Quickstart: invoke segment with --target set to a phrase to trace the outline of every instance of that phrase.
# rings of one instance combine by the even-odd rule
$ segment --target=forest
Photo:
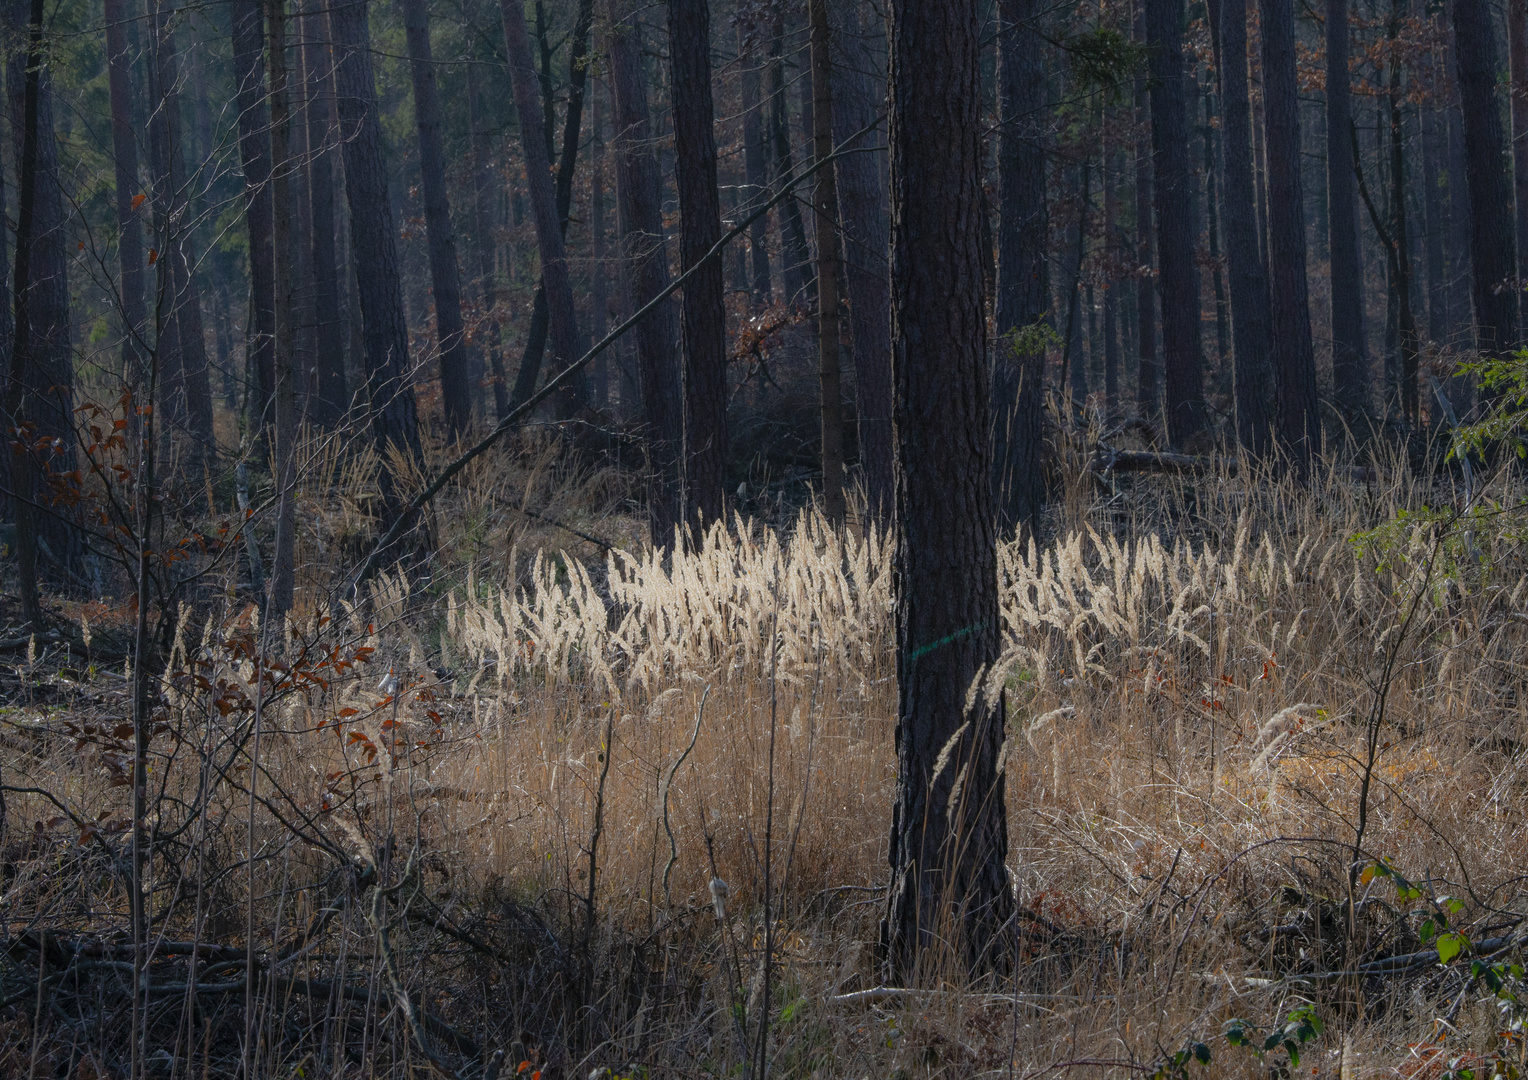
[[[855,1078],[1517,1080],[1528,1059],[1528,7],[1524,0],[235,0],[0,0],[0,1076],[36,1078]]]

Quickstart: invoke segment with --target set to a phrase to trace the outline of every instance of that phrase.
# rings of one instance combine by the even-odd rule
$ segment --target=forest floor
[[[125,661],[109,652],[131,615],[125,605],[56,603],[70,640],[8,645],[0,660],[0,776],[6,803],[0,937],[0,1075],[126,1077],[137,1049],[143,1076],[730,1076],[833,1077],[1398,1075],[1417,1080],[1516,1075],[1524,1054],[1521,948],[1528,908],[1524,765],[1528,609],[1519,479],[1505,472],[1467,500],[1446,476],[1424,483],[1393,462],[1355,484],[1336,466],[1302,490],[1259,475],[1070,488],[1046,545],[1000,551],[1009,737],[1005,750],[1011,870],[1021,907],[1003,974],[977,984],[935,965],[916,992],[884,990],[875,955],[895,775],[889,549],[873,532],[833,530],[807,512],[786,529],[747,523],[713,533],[703,551],[664,560],[640,553],[620,483],[547,456],[484,464],[436,513],[438,555],[429,579],[382,575],[363,605],[318,604],[323,565],[358,519],[338,483],[310,485],[299,612],[267,626],[233,579],[208,610],[181,609],[155,699],[141,880],[150,921],[133,963],[130,685]]]

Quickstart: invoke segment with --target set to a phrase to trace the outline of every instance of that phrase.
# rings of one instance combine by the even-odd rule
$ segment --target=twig
[[[677,772],[696,745],[702,722],[704,706],[711,688],[709,684],[704,689],[697,711],[697,717],[691,740],[686,748],[672,766],[662,788],[662,812],[664,828],[670,844],[671,854],[664,871],[662,882],[667,907],[672,907],[669,885],[671,872],[677,861],[677,843],[670,823],[668,795]]]

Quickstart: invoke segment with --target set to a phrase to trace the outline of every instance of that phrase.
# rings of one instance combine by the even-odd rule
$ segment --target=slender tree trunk
[[[1510,81],[1510,113],[1514,186],[1518,291],[1520,304],[1519,327],[1528,319],[1528,295],[1523,291],[1528,282],[1528,13],[1523,2],[1506,3]]]
[[[295,444],[297,432],[297,366],[294,355],[295,334],[293,293],[296,280],[294,266],[292,177],[295,167],[290,155],[291,124],[286,57],[286,0],[268,0],[268,52],[270,68],[270,85],[274,298],[275,302],[274,339],[275,390],[273,444],[273,477],[277,491],[277,520],[269,598],[270,613],[279,615],[292,609],[295,580]]]
[[[724,474],[727,445],[726,410],[726,354],[723,267],[720,260],[711,260],[690,281],[683,290],[682,321],[685,408],[684,449],[686,491],[685,518],[697,543],[702,529],[724,516]],[[710,20],[708,0],[668,0],[672,104],[675,145],[675,173],[680,215],[681,269],[689,273],[721,238],[710,58]]]
[[[308,23],[301,10],[302,0],[293,0],[285,35],[291,43],[290,66],[288,73],[288,149],[289,197],[291,201],[291,316],[293,332],[293,373],[295,393],[295,423],[298,428],[307,423],[317,395],[317,314],[315,304],[315,279],[311,262],[313,224],[311,195],[308,187],[310,171],[309,115],[313,108],[307,91],[305,35]]]
[[[149,126],[151,166],[153,170],[161,312],[158,338],[160,393],[164,432],[180,436],[186,444],[183,465],[191,477],[200,477],[203,462],[215,452],[210,384],[208,376],[199,287],[195,274],[195,258],[190,245],[190,208],[184,168],[179,88],[180,70],[173,26],[174,10],[170,3],[152,0],[150,14],[152,41],[150,98],[154,105]]]
[[[591,96],[590,183],[590,225],[592,237],[591,296],[591,342],[598,342],[605,337],[607,329],[608,304],[606,270],[607,262],[605,214],[605,148],[603,140],[600,99],[597,83]],[[603,411],[609,407],[609,350],[596,357],[594,364],[594,404]]]
[[[251,433],[256,437],[273,420],[274,368],[274,291],[272,194],[270,188],[270,155],[269,118],[265,92],[265,65],[263,57],[264,21],[260,0],[233,0],[231,10],[240,157],[244,174],[250,282],[250,310],[246,327],[248,365],[253,384],[249,389],[248,412]]]
[[[1136,137],[1135,154],[1135,187],[1137,258],[1138,265],[1136,295],[1137,333],[1137,406],[1142,417],[1155,421],[1161,409],[1160,383],[1161,379],[1157,349],[1157,285],[1153,270],[1156,264],[1154,239],[1155,235],[1151,121],[1148,80],[1144,73],[1137,73],[1134,86]],[[1145,0],[1136,0],[1134,7],[1134,35],[1137,43],[1148,45],[1145,27]]]
[[[739,18],[738,29],[745,183],[742,195],[742,208],[752,210],[763,201],[768,183],[768,161],[764,133],[764,118],[761,100],[762,77],[759,61],[758,38],[759,26],[756,20]],[[767,241],[768,215],[763,215],[751,225],[749,235],[752,302],[756,308],[767,307],[771,302],[772,289]]]
[[[1402,120],[1402,68],[1399,41],[1403,11],[1400,2],[1393,0],[1387,34],[1390,43],[1388,109],[1391,189],[1390,204],[1392,268],[1395,285],[1401,365],[1400,393],[1403,416],[1414,426],[1420,419],[1418,331],[1412,306],[1412,264],[1405,189],[1405,141]]]
[[[890,129],[892,206],[892,314],[897,457],[894,576],[898,701],[898,777],[889,847],[891,880],[881,931],[881,946],[892,978],[912,983],[955,963],[974,973],[1000,963],[1013,900],[1008,874],[1004,777],[999,753],[1005,738],[1000,703],[986,693],[987,666],[996,659],[998,624],[996,541],[990,483],[988,390],[982,254],[978,241],[983,153],[979,57],[980,21],[976,0],[892,0],[890,23]],[[929,948],[937,941],[946,943],[954,955]]]
[[[889,286],[888,273],[888,218],[881,176],[882,151],[869,152],[883,140],[880,130],[861,135],[878,114],[878,96],[873,87],[874,59],[862,33],[856,2],[829,3],[836,55],[843,59],[833,65],[833,141],[848,152],[834,163],[854,354],[860,460],[871,519],[883,526],[889,525],[894,500]]]
[[[474,177],[474,206],[480,299],[486,323],[484,336],[489,379],[492,384],[496,421],[502,421],[509,411],[509,398],[504,369],[494,263],[495,230],[494,199],[494,181],[490,159],[489,132],[482,111],[474,64],[468,64],[468,86],[469,124],[471,131]]]
[[[396,447],[417,461],[423,461],[397,253],[397,236],[387,181],[365,0],[340,0],[330,7],[330,32],[336,59],[335,81],[349,218],[350,262],[357,268],[356,289],[362,324],[362,346],[373,437],[384,465],[380,480],[385,511],[390,517],[402,511],[406,499],[387,465],[389,446]]]
[[[1220,93],[1222,106],[1222,140],[1223,164],[1221,193],[1232,317],[1237,434],[1240,446],[1255,456],[1265,456],[1271,447],[1274,409],[1268,281],[1259,253],[1260,244],[1254,195],[1251,114],[1248,84],[1246,0],[1219,0]]]
[[[1448,285],[1445,271],[1444,238],[1448,225],[1443,210],[1441,183],[1440,109],[1428,102],[1421,107],[1423,183],[1423,201],[1425,236],[1424,244],[1428,300],[1428,337],[1436,348],[1448,343],[1451,335]]]
[[[307,411],[311,421],[327,428],[337,424],[350,405],[345,364],[345,331],[336,258],[335,229],[335,149],[330,115],[334,104],[333,69],[325,16],[318,0],[303,0],[303,50],[308,106],[306,113],[308,136],[307,184],[311,224],[308,258],[311,277],[315,326],[315,379]]]
[[[501,11],[518,115],[535,230],[541,259],[541,293],[537,302],[544,305],[554,353],[552,373],[556,374],[579,357],[577,321],[556,190],[551,172],[548,145],[549,136],[541,109],[539,83],[520,0],[501,0]],[[542,357],[528,346],[511,400],[512,407],[529,396],[537,380]],[[586,381],[580,377],[556,396],[560,415],[570,416],[587,405]],[[571,165],[566,182],[571,186]],[[571,142],[576,151],[576,131]],[[536,316],[533,311],[532,339]]]
[[[1261,9],[1268,171],[1269,280],[1273,370],[1278,408],[1277,429],[1279,441],[1299,475],[1307,473],[1312,455],[1320,450],[1321,432],[1307,289],[1306,256],[1293,7],[1293,0],[1262,0]]]
[[[667,289],[670,281],[662,215],[663,181],[654,147],[641,70],[641,52],[632,0],[608,0],[610,31],[608,50],[614,117],[614,140],[622,252],[633,308],[641,308]],[[678,335],[673,303],[663,303],[635,327],[642,408],[652,484],[648,496],[650,535],[655,547],[674,542],[677,528],[684,519],[682,488],[683,403],[679,361],[674,348]]]
[[[413,90],[432,288],[435,312],[442,397],[448,436],[461,439],[471,423],[471,400],[456,246],[446,182],[441,107],[437,90],[430,38],[427,0],[402,0]]]
[[[1156,234],[1162,314],[1162,345],[1168,436],[1173,444],[1182,447],[1201,432],[1205,422],[1200,331],[1199,275],[1195,257],[1194,179],[1191,167],[1182,42],[1183,0],[1145,0],[1145,16],[1150,58],[1153,165]]]
[[[817,243],[817,277],[819,285],[818,325],[821,447],[824,510],[830,522],[841,526],[845,516],[841,400],[839,283],[842,259],[837,225],[838,201],[834,169],[824,168],[815,173],[813,197]],[[809,0],[810,64],[812,82],[814,159],[820,162],[832,154],[834,147],[831,38],[825,0]]]
[[[115,174],[115,203],[118,231],[120,317],[122,321],[122,377],[127,385],[136,389],[144,386],[148,351],[142,236],[136,202],[141,189],[137,140],[135,135],[133,61],[136,22],[126,0],[104,0],[111,120]]]
[[[1519,344],[1517,290],[1514,286],[1517,268],[1510,191],[1505,169],[1505,143],[1496,92],[1498,65],[1494,33],[1486,0],[1453,0],[1454,42],[1462,107],[1467,179],[1472,217],[1472,279],[1478,350],[1487,355],[1505,355]]]
[[[1229,374],[1230,350],[1229,311],[1220,241],[1221,227],[1216,179],[1218,171],[1215,135],[1216,127],[1214,87],[1207,85],[1202,96],[1204,107],[1204,123],[1202,129],[1204,149],[1204,194],[1211,280],[1216,319],[1217,374],[1214,379],[1217,384]]]
[[[1328,240],[1330,256],[1331,331],[1334,393],[1339,408],[1350,422],[1366,411],[1369,380],[1365,352],[1363,316],[1364,293],[1360,260],[1356,197],[1353,186],[1354,164],[1350,131],[1352,123],[1349,59],[1350,35],[1349,0],[1328,0],[1326,26],[1326,129],[1328,218]]]
[[[794,166],[789,134],[788,109],[782,52],[785,34],[782,7],[775,7],[768,77],[768,91],[770,99],[770,137],[772,142],[776,181],[782,181],[794,173]],[[782,203],[779,216],[782,245],[782,282],[786,304],[810,303],[812,286],[805,230],[797,201],[788,198]]]
[[[1103,283],[1104,294],[1103,303],[1105,418],[1110,425],[1119,420],[1119,386],[1120,356],[1118,332],[1117,301],[1118,288],[1111,276],[1106,276]],[[1105,141],[1103,146],[1101,170],[1102,174],[1104,214],[1104,251],[1107,262],[1111,267],[1118,256],[1118,234],[1115,166],[1117,155],[1109,142]]]
[[[1078,355],[1083,352],[1081,310],[1079,302],[1082,275],[1085,263],[1091,193],[1091,159],[1085,157],[1080,169],[1080,189],[1079,208],[1070,273],[1071,280],[1067,300],[1066,336],[1063,345],[1062,370],[1061,382],[1069,389],[1074,409],[1081,411],[1086,406],[1089,390],[1086,357]]]

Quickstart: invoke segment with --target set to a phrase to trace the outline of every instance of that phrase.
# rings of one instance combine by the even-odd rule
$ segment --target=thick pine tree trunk
[[[430,40],[427,0],[402,0],[412,82],[433,299],[435,311],[442,397],[448,437],[461,438],[470,424],[472,411],[456,245],[446,182],[441,110]]]
[[[1183,0],[1144,0],[1149,59],[1156,239],[1162,319],[1162,350],[1168,438],[1181,448],[1203,430],[1205,419],[1200,331],[1199,276],[1195,255],[1197,232],[1193,205],[1194,179],[1191,165],[1182,40]]]
[[[257,433],[273,421],[274,367],[274,277],[272,244],[273,228],[270,164],[269,114],[265,95],[264,20],[260,0],[232,0],[231,11],[233,56],[235,72],[239,151],[244,175],[250,282],[250,307],[246,329],[249,378],[248,411],[251,431]]]
[[[142,232],[134,201],[140,190],[138,145],[135,133],[133,61],[136,22],[126,0],[104,0],[115,188],[114,198],[118,228],[120,318],[122,322],[122,377],[131,388],[143,387],[148,343],[145,301]]]
[[[1134,151],[1137,259],[1136,294],[1137,335],[1137,407],[1141,416],[1155,421],[1161,409],[1160,383],[1161,377],[1157,348],[1157,286],[1151,271],[1156,265],[1155,256],[1153,208],[1154,200],[1151,158],[1151,125],[1148,80],[1144,74],[1137,74],[1134,87],[1136,136]],[[1134,36],[1137,43],[1147,45],[1144,14],[1146,0],[1136,0],[1134,7]]]
[[[1328,223],[1328,241],[1330,254],[1331,332],[1334,392],[1338,406],[1350,422],[1367,410],[1368,376],[1365,353],[1363,313],[1364,294],[1361,270],[1351,134],[1352,121],[1349,58],[1350,49],[1349,0],[1328,0],[1326,27],[1326,124]]]
[[[1271,338],[1268,283],[1259,254],[1259,242],[1254,193],[1250,103],[1248,85],[1246,0],[1220,0],[1218,7],[1223,159],[1221,197],[1232,319],[1237,437],[1240,447],[1257,456],[1265,455],[1271,447],[1274,412],[1272,371],[1269,361]]]
[[[480,299],[486,324],[484,336],[488,375],[492,385],[496,421],[502,421],[509,411],[509,398],[504,369],[494,261],[495,236],[494,185],[490,157],[489,132],[482,112],[474,65],[468,65],[468,99],[473,159],[475,225],[475,241]]]
[[[822,168],[815,173],[813,196],[817,242],[817,277],[819,285],[818,340],[819,350],[820,427],[824,511],[830,522],[841,526],[845,516],[843,443],[841,399],[839,281],[843,264],[837,224],[838,202],[834,169]],[[825,0],[809,0],[810,64],[813,98],[813,138],[815,162],[824,160],[834,151],[831,38]]]
[[[998,338],[992,372],[992,485],[1001,530],[1025,529],[1038,536],[1045,499],[1045,340],[1034,335],[1047,315],[1050,281],[1045,254],[1048,226],[1045,210],[1045,40],[1036,32],[1039,10],[1035,0],[1002,0],[998,7],[998,292],[995,303]]]
[[[739,18],[738,28],[745,185],[742,194],[742,209],[754,209],[764,200],[768,182],[768,159],[764,134],[765,120],[761,99],[762,78],[760,60],[758,20]],[[749,233],[751,298],[755,308],[767,307],[771,301],[772,290],[767,242],[768,214],[751,224]]]
[[[1486,0],[1453,0],[1454,46],[1457,59],[1457,77],[1462,102],[1466,171],[1472,219],[1472,281],[1478,350],[1485,355],[1505,355],[1518,345],[1518,289],[1510,287],[1516,276],[1516,264],[1511,193],[1505,169],[1505,147],[1502,122],[1496,93],[1497,49]]]
[[[1295,44],[1293,0],[1261,0],[1268,181],[1268,263],[1273,371],[1278,408],[1277,439],[1298,473],[1305,474],[1313,454],[1320,450],[1321,432],[1308,299]]]
[[[326,428],[338,423],[350,406],[345,367],[345,323],[342,315],[335,235],[336,224],[334,167],[336,150],[330,118],[334,103],[333,60],[328,40],[327,23],[319,0],[303,0],[303,61],[308,103],[306,114],[309,153],[306,164],[309,207],[308,265],[312,283],[314,322],[314,375],[309,393],[307,413],[309,420]]]
[[[662,212],[663,186],[642,79],[640,42],[631,0],[608,0],[610,31],[608,50],[614,117],[614,142],[622,255],[633,309],[641,308],[668,288],[670,281]],[[662,303],[635,327],[640,390],[650,472],[648,499],[650,535],[653,544],[660,547],[675,542],[675,530],[683,521],[682,476],[683,405],[679,359],[675,351],[677,323],[673,302]]]
[[[726,450],[726,352],[723,265],[717,258],[702,267],[683,289],[682,322],[684,399],[685,519],[697,540],[700,530],[723,517]],[[710,17],[708,0],[668,0],[670,72],[675,146],[675,173],[680,219],[681,272],[694,269],[721,237],[710,57]]]
[[[1002,962],[1000,931],[1012,916],[1013,900],[1007,867],[1006,807],[1001,752],[1005,718],[980,685],[997,654],[998,614],[995,522],[991,497],[986,329],[980,237],[982,146],[979,4],[974,0],[892,0],[890,50],[893,370],[897,452],[894,581],[898,700],[898,777],[889,847],[891,878],[880,942],[892,979],[911,981],[930,976],[952,961],[974,973]],[[945,942],[954,955],[930,947]]]
[[[878,115],[880,98],[873,85],[874,60],[861,27],[855,0],[828,4],[836,57],[833,69],[833,136],[835,145],[858,152],[846,154],[835,162],[838,204],[842,232],[850,321],[853,339],[860,460],[870,516],[882,526],[889,524],[894,499],[887,211],[881,176],[882,153],[868,151],[884,139],[880,130],[861,134]]]
[[[554,375],[579,358],[577,321],[556,190],[550,169],[549,134],[542,109],[540,83],[520,0],[500,0],[507,54],[513,83],[534,226],[541,260],[541,292],[537,305],[545,305],[545,318],[552,342]],[[541,364],[539,349],[533,354],[536,315],[533,311],[533,327],[511,401],[512,406],[528,398],[535,388]],[[586,380],[580,376],[556,395],[558,412],[569,417],[587,404]],[[571,167],[567,182],[571,185]]]
[[[179,88],[180,71],[173,26],[174,10],[169,2],[151,2],[149,29],[152,36],[150,67],[152,109],[149,136],[157,237],[160,309],[158,342],[160,399],[167,431],[182,440],[184,457],[179,463],[192,477],[201,475],[203,461],[215,454],[210,383],[208,376],[199,287],[194,271],[196,260],[190,246],[188,192],[184,166]]]
[[[350,229],[350,258],[356,268],[356,281],[362,328],[362,346],[373,437],[384,464],[388,459],[388,448],[393,445],[418,461],[423,460],[397,252],[397,234],[388,188],[387,164],[384,158],[365,0],[341,0],[330,7],[330,32],[336,59],[335,81]],[[390,516],[402,511],[405,499],[385,463],[380,482],[386,513]]]

